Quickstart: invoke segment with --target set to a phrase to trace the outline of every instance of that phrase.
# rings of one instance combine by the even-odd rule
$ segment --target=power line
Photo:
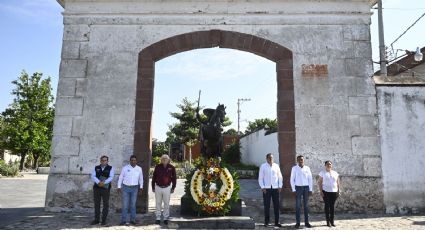
[[[398,37],[389,45],[392,47],[393,47],[393,44],[398,41],[401,37],[405,35],[408,31],[409,30],[421,19],[425,16],[425,13],[424,13],[410,26]]]
[[[383,10],[393,10],[408,11],[414,11],[425,10],[425,8],[383,8]],[[375,10],[378,8],[372,8]]]

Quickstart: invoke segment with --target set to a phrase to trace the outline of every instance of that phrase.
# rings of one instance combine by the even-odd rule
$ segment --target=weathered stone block
[[[78,59],[79,57],[80,42],[68,41],[63,41],[62,48],[62,56],[61,54],[62,59]]]
[[[371,44],[370,41],[356,41],[353,43],[354,47],[354,57],[359,58],[371,58],[372,54]]]
[[[75,157],[69,157],[69,173],[72,174],[90,174],[95,166],[99,164],[99,157],[105,154],[99,153],[98,154],[86,155],[82,156],[82,155]],[[117,166],[110,164],[115,167]],[[115,172],[118,173],[120,172]]]
[[[60,78],[59,81],[57,91],[57,95],[58,97],[65,96],[71,96],[71,97],[75,95],[76,87],[76,83],[75,79],[71,78]]]
[[[372,62],[370,58],[347,58],[346,57],[344,67],[345,65],[345,72],[347,76],[367,77],[371,77],[373,74],[373,66]]]
[[[79,59],[77,60],[62,60],[60,66],[60,78],[85,78],[86,76],[87,62],[87,60],[83,60]]]
[[[366,25],[349,25],[351,26],[344,25],[343,28],[343,36],[344,40],[350,40],[354,41],[358,40],[363,41],[370,41],[370,30],[368,26]]]
[[[53,134],[56,135],[71,135],[72,123],[72,117],[66,116],[56,116],[54,121]]]
[[[62,157],[53,157],[51,162],[50,173],[54,173],[52,174],[59,173],[68,173],[69,167],[69,158],[65,156],[60,156]]]
[[[90,27],[87,25],[65,25],[64,29],[63,40],[66,41],[88,41],[89,39],[90,31]]]
[[[375,89],[375,85],[373,79],[369,77],[366,77],[362,78],[356,78],[356,88],[357,94],[358,96],[365,95],[374,95],[376,94]]]
[[[381,166],[381,158],[379,157],[368,157],[363,159],[363,164],[364,172],[365,176],[374,177],[381,177],[382,173]]]
[[[361,96],[359,97],[349,97],[349,114],[354,115],[375,115],[377,110],[376,99],[375,97]]]
[[[84,97],[86,95],[87,87],[87,79],[77,79],[76,82],[76,87],[75,96],[78,97]]]
[[[80,147],[80,139],[76,137],[62,136],[58,135],[53,137],[52,144],[52,155],[56,157],[57,156],[66,156],[79,155]]]
[[[376,136],[377,134],[377,118],[373,116],[360,116],[360,123],[361,135],[364,136]]]
[[[348,118],[348,122],[350,130],[350,137],[356,136],[360,136],[361,135],[360,120],[359,115],[349,115]]]
[[[352,137],[352,148],[353,154],[358,155],[369,155],[380,156],[380,146],[378,137],[374,136],[376,137]]]
[[[58,97],[56,100],[56,108],[55,115],[58,116],[62,115],[65,116],[75,116],[82,115],[84,102],[83,98],[67,97]]]
[[[78,137],[82,135],[83,133],[82,131],[83,127],[82,122],[82,118],[80,117],[74,117],[72,121],[72,127],[71,136],[74,137]]]

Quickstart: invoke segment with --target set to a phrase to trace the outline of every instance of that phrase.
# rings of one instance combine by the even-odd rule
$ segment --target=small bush
[[[230,164],[235,164],[240,163],[241,159],[241,153],[240,149],[241,147],[239,143],[240,142],[236,142],[229,146],[229,147],[222,155],[222,160],[227,163]]]
[[[19,163],[17,162],[12,163],[8,164],[9,163],[4,162],[4,160],[0,160],[0,174],[3,176],[12,176],[10,177],[17,176],[19,173]]]
[[[160,156],[153,156],[152,159],[152,163],[151,161],[152,166],[156,166],[156,165],[160,164],[161,161]]]

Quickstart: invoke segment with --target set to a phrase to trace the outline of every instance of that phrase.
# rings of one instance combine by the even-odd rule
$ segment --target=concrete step
[[[255,229],[255,224],[254,220],[250,217],[244,216],[223,216],[219,217],[207,217],[195,218],[191,217],[185,218],[173,218],[169,220],[168,228],[173,229]]]

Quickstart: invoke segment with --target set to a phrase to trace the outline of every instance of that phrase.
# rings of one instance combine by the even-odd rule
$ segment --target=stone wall
[[[141,140],[135,137],[135,110],[139,52],[157,42],[177,35],[199,31],[219,30],[237,32],[255,36],[280,45],[292,51],[293,79],[288,86],[281,82],[283,89],[287,86],[293,90],[277,92],[280,97],[293,97],[294,101],[281,101],[277,106],[294,106],[295,118],[290,112],[279,117],[279,131],[286,127],[288,120],[295,120],[295,135],[283,136],[284,132],[279,133],[279,138],[285,141],[280,143],[281,164],[295,163],[295,155],[286,155],[285,148],[295,148],[297,154],[303,154],[316,175],[321,170],[325,160],[332,160],[336,169],[344,179],[344,194],[340,201],[342,210],[363,211],[378,211],[383,210],[381,176],[381,157],[376,125],[376,104],[375,89],[370,77],[372,73],[371,51],[369,27],[370,23],[370,1],[290,1],[159,1],[70,1],[64,0],[64,31],[53,140],[51,172],[49,178],[46,199],[46,208],[52,210],[85,207],[92,202],[91,185],[88,175],[103,153],[110,156],[110,164],[116,167],[116,175],[128,161],[129,156],[134,153],[134,144]],[[141,211],[147,211],[146,192],[142,195],[144,204]],[[111,204],[112,208],[119,208],[120,204],[115,199]],[[143,165],[149,165],[149,156],[141,159]],[[282,205],[287,208],[294,207],[284,200]],[[282,197],[290,197],[287,187]]]
[[[382,164],[384,191],[384,201],[387,213],[394,213],[401,214],[422,212],[425,211],[425,191],[424,174],[425,160],[424,156],[425,150],[425,88],[424,84],[415,86],[414,85],[396,84],[394,83],[390,85],[383,85],[377,86],[377,93],[379,112],[379,126],[381,139],[382,153]]]

